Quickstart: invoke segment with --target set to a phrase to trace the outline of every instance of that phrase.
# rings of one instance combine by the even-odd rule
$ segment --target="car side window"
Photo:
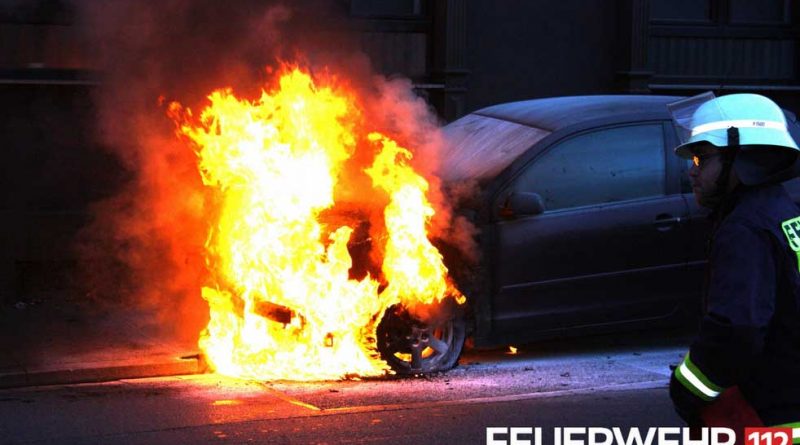
[[[681,172],[680,181],[681,189],[681,193],[692,193],[692,188],[690,179],[689,172],[692,167],[693,161],[691,160],[686,160],[684,163],[684,167]]]
[[[558,143],[538,158],[515,179],[512,191],[537,193],[542,196],[546,211],[588,205],[621,201],[665,194],[665,164],[663,128],[661,123],[656,123],[603,129],[580,134]]]

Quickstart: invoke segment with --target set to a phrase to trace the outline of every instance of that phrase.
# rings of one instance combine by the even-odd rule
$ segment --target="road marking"
[[[304,402],[300,400],[287,395],[286,394],[272,388],[263,383],[260,384],[270,393],[280,399],[294,405],[306,408],[313,411],[321,411],[321,408]]]

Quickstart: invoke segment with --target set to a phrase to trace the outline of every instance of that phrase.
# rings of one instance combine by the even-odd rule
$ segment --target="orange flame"
[[[450,283],[441,255],[428,239],[426,228],[435,211],[426,198],[429,183],[408,165],[412,153],[387,137],[361,129],[361,113],[355,93],[316,84],[308,73],[298,68],[284,68],[275,91],[263,91],[260,98],[252,101],[236,98],[230,89],[217,90],[207,97],[210,102],[197,121],[177,103],[170,104],[169,112],[179,125],[179,133],[196,145],[202,182],[219,194],[219,209],[206,245],[212,285],[202,289],[202,296],[209,304],[211,318],[198,343],[216,372],[233,376],[262,379],[314,380],[379,375],[390,370],[375,348],[375,329],[383,313],[390,305],[432,304],[452,295],[461,303],[465,297]],[[334,207],[334,191],[347,180],[342,168],[360,146],[382,146],[372,165],[364,170],[376,188],[390,196],[384,213],[386,229],[382,277],[350,278],[352,260],[347,246],[354,228],[348,226],[332,227],[320,223],[320,213]],[[380,293],[381,282],[387,286]]]

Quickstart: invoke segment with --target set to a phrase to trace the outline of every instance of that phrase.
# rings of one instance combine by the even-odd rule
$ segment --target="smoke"
[[[413,92],[411,81],[405,78],[387,79],[382,76],[374,76],[372,84],[375,90],[371,96],[374,100],[365,105],[372,124],[413,152],[412,167],[427,179],[430,185],[428,197],[436,211],[430,225],[430,235],[437,243],[439,248],[445,255],[446,263],[461,282],[475,274],[472,268],[479,260],[478,248],[475,242],[476,228],[466,217],[454,213],[454,209],[459,207],[463,200],[475,196],[477,191],[473,184],[461,184],[445,189],[437,174],[448,166],[442,164],[441,153],[446,143],[441,128],[443,124],[425,101]],[[381,227],[380,222],[374,221],[372,227]]]
[[[231,87],[239,97],[256,97],[279,61],[291,61],[310,68],[314,74],[336,76],[371,99],[364,105],[366,120],[415,152],[414,167],[430,179],[440,166],[438,153],[442,143],[439,124],[426,103],[414,94],[408,79],[389,80],[374,73],[368,58],[359,51],[359,36],[344,29],[347,2],[315,1],[272,2],[260,0],[240,0],[234,3],[211,0],[167,0],[146,3],[139,0],[109,0],[101,2],[77,2],[78,22],[91,55],[103,78],[95,98],[100,117],[98,137],[103,145],[121,161],[129,180],[114,196],[93,205],[94,220],[82,231],[77,244],[84,264],[91,264],[84,281],[97,302],[138,310],[150,315],[154,326],[167,327],[180,338],[193,339],[207,321],[207,307],[200,297],[200,287],[208,285],[204,249],[215,207],[215,195],[203,186],[197,171],[196,154],[175,135],[174,125],[166,116],[164,104],[174,100],[194,109],[202,108],[206,94],[221,87]],[[432,178],[431,199],[439,212],[433,222],[433,235],[455,245],[468,255],[474,255],[471,226],[454,216],[439,184]],[[366,198],[354,188],[336,192],[355,203]],[[372,221],[379,215],[366,215]]]

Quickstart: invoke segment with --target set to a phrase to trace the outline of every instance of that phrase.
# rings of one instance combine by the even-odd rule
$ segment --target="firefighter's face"
[[[722,171],[722,164],[719,149],[710,144],[706,143],[698,146],[693,150],[694,155],[693,159],[693,163],[690,169],[689,174],[694,195],[698,204],[704,207],[713,208],[719,203],[723,192],[718,185],[718,178]]]

